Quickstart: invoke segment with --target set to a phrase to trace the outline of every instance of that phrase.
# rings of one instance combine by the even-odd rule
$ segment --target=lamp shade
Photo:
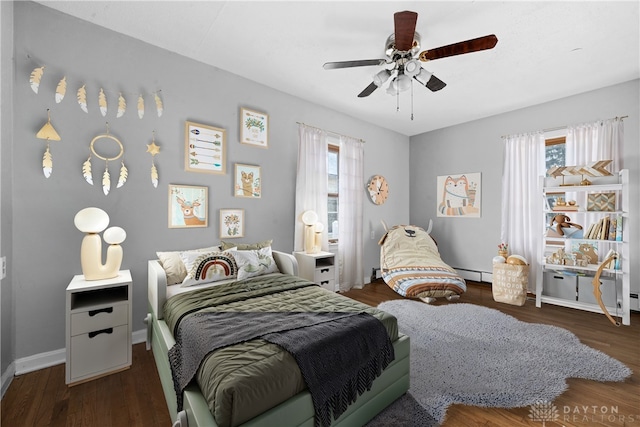
[[[106,229],[109,223],[109,216],[104,210],[94,207],[90,207],[81,210],[74,216],[74,224],[79,231],[86,233],[99,233]]]
[[[308,226],[315,225],[318,220],[318,217],[316,212],[312,210],[307,210],[302,213],[302,217],[301,218],[303,223]]]
[[[103,234],[103,238],[105,242],[112,245],[115,244],[119,244],[123,242],[126,238],[126,234],[125,230],[120,227],[111,227],[107,229]]]
[[[404,65],[404,72],[407,76],[412,77],[418,74],[422,68],[421,67],[419,63],[416,59],[413,59],[409,61]]]

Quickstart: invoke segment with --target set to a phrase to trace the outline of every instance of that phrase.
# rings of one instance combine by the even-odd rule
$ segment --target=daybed
[[[271,343],[258,339],[216,350],[202,364],[197,375],[197,381],[192,381],[185,389],[183,395],[183,409],[179,412],[168,354],[176,342],[172,329],[175,317],[191,310],[184,308],[184,300],[198,305],[201,299],[195,297],[197,291],[221,296],[231,300],[218,302],[224,306],[220,311],[248,310],[264,311],[266,306],[273,305],[267,311],[293,310],[309,311],[326,311],[328,307],[338,311],[364,311],[380,319],[391,339],[395,358],[373,382],[370,389],[359,396],[338,419],[332,421],[331,426],[358,426],[364,424],[409,389],[409,338],[398,333],[396,320],[393,316],[322,288],[297,277],[297,261],[292,255],[276,251],[271,252],[280,272],[222,284],[202,291],[196,290],[168,297],[179,285],[167,286],[167,275],[159,260],[149,260],[148,265],[148,296],[150,312],[146,319],[149,329],[148,334],[170,414],[177,427],[209,426],[314,426],[315,411],[311,396],[295,365],[284,374],[272,371],[280,362],[253,360],[254,353],[266,353],[265,359],[293,359],[288,353]],[[289,285],[276,283],[275,287],[284,287],[276,293],[264,292],[270,285],[264,285],[264,281],[283,279],[286,283],[305,282],[287,289]],[[250,298],[237,298],[229,289],[242,288]],[[262,377],[262,382],[256,387],[247,377]],[[240,382],[222,391],[231,377]],[[250,401],[251,408],[241,407],[242,403]],[[289,389],[290,396],[285,397],[283,389]],[[215,373],[219,366],[228,371]],[[164,311],[177,308],[178,314]],[[295,301],[293,309],[288,304]],[[257,295],[250,295],[256,289]]]
[[[420,227],[412,225],[398,225],[388,229],[383,221],[386,232],[378,243],[381,247],[380,257],[382,278],[394,291],[403,296],[411,298],[418,298],[428,303],[432,302],[439,297],[445,297],[450,300],[457,298],[466,291],[466,282],[456,271],[442,260],[436,243],[430,235],[431,221],[428,232]]]

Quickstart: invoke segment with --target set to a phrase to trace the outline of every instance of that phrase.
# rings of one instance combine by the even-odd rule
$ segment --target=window
[[[327,188],[328,194],[328,205],[327,207],[328,217],[327,221],[328,227],[327,235],[330,243],[335,243],[338,239],[338,220],[339,198],[339,147],[336,145],[329,144],[327,159],[327,164],[328,184]]]

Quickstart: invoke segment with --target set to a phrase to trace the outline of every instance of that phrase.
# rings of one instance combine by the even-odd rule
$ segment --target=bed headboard
[[[148,261],[148,302],[151,309],[157,319],[163,319],[163,308],[166,298],[166,294],[167,280],[165,272],[158,259]],[[298,266],[296,258],[291,254],[273,250],[272,254],[280,272],[287,274],[294,275],[298,275]]]

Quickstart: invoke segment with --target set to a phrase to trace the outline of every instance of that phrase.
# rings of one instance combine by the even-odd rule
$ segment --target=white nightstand
[[[121,270],[116,278],[86,281],[83,275],[75,275],[66,290],[66,384],[72,385],[129,368],[132,362],[132,278],[129,270]]]
[[[330,252],[321,252],[315,253],[293,252],[298,262],[298,275],[301,277],[318,284],[324,288],[331,291],[336,291],[336,281],[335,258],[335,254]]]

